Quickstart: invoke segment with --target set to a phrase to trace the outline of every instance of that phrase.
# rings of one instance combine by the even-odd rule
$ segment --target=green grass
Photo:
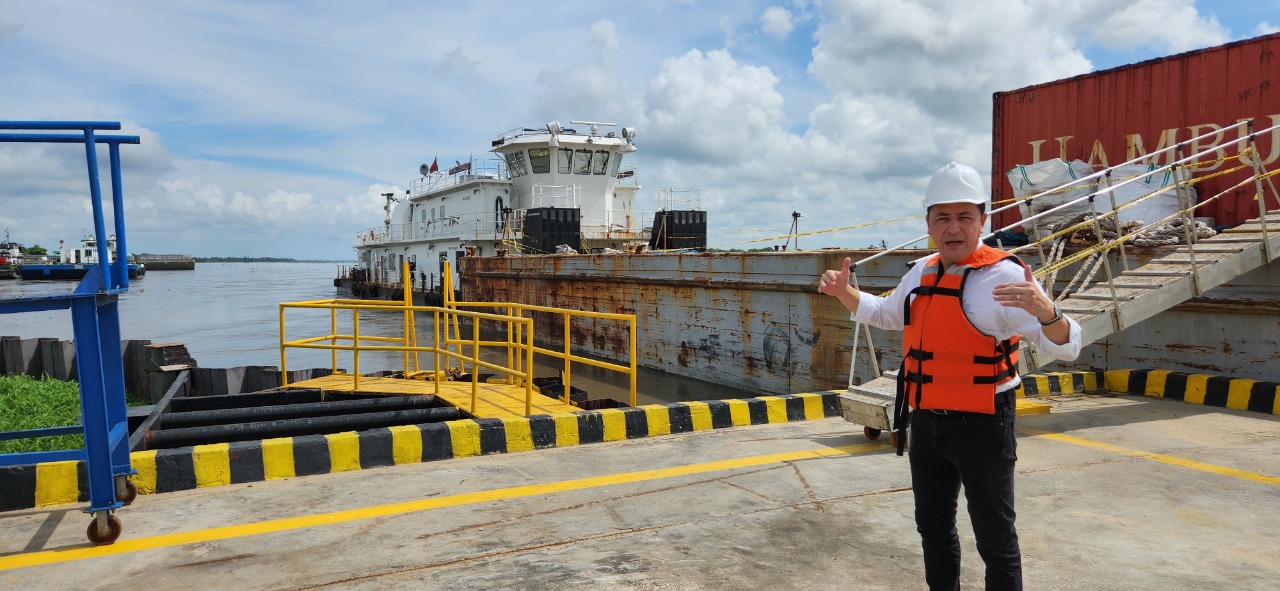
[[[78,386],[77,382],[56,380],[51,378],[36,379],[23,375],[12,376],[0,376],[0,432],[17,431],[40,428],[75,425],[79,421],[81,412]],[[84,448],[83,435],[64,435],[59,436],[0,441],[0,453],[78,449]],[[148,405],[149,399],[127,395],[125,403],[129,406]]]

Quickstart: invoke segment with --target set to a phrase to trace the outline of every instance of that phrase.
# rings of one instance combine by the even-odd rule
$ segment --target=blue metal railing
[[[33,438],[52,435],[84,433],[85,449],[0,454],[0,467],[56,461],[85,461],[90,505],[86,510],[95,518],[87,533],[94,543],[111,543],[120,535],[121,525],[112,512],[131,500],[136,491],[126,478],[135,472],[130,463],[121,355],[118,302],[119,294],[128,289],[127,254],[119,148],[120,144],[139,144],[139,136],[99,135],[98,130],[120,130],[119,122],[98,122],[0,121],[0,130],[38,131],[47,133],[0,133],[0,143],[84,143],[98,259],[71,293],[0,299],[0,314],[67,309],[71,310],[82,413],[82,425],[0,433],[0,440]],[[105,145],[109,152],[114,226],[119,255],[113,263],[108,252],[99,176],[97,145]],[[79,133],[48,133],[62,131]]]

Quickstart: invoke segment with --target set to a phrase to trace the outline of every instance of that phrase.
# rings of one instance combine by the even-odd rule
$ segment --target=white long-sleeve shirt
[[[1064,344],[1057,344],[1046,337],[1037,317],[1020,308],[1003,306],[993,298],[995,285],[1025,281],[1025,273],[1022,267],[1010,261],[1002,262],[972,270],[965,283],[962,300],[963,308],[971,324],[982,333],[1004,340],[1018,334],[1027,342],[1032,343],[1041,353],[1060,360],[1072,360],[1079,356],[1081,345],[1081,328],[1075,320],[1064,316],[1069,324],[1069,340]],[[869,324],[885,330],[903,330],[904,299],[912,289],[920,285],[923,269],[927,266],[922,259],[906,273],[895,290],[886,297],[860,292],[858,310],[850,316],[852,320]],[[999,386],[999,391],[1015,389],[1020,385],[1020,376]],[[1043,290],[1037,282],[1036,289],[1043,295]]]

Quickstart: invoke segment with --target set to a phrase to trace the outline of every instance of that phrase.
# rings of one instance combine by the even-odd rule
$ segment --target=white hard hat
[[[984,190],[981,178],[975,169],[967,165],[955,162],[951,162],[934,173],[927,187],[924,205],[926,209],[934,205],[945,203],[972,203],[981,205],[987,203],[989,199]]]

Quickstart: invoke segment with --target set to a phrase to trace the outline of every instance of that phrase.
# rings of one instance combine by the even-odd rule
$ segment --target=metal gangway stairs
[[[1101,272],[1103,277],[1095,283],[1086,278],[1075,291],[1059,291],[1054,301],[1082,327],[1082,347],[1099,341],[1280,258],[1280,195],[1273,179],[1280,170],[1267,171],[1257,148],[1257,137],[1280,133],[1280,125],[1255,132],[1251,119],[1223,129],[1247,126],[1238,156],[1239,163],[1213,175],[1241,172],[1248,177],[1218,194],[1198,200],[1191,188],[1197,181],[1189,169],[1218,153],[1217,145],[1192,154],[1186,148],[1217,134],[1209,133],[1024,198],[1025,202],[1082,187],[1098,189],[992,232],[986,238],[1029,223],[1040,236],[1039,218],[1084,204],[1089,211],[1067,227],[1052,227],[1038,241],[1007,250],[1039,264],[1032,276],[1047,282],[1046,289],[1054,297],[1056,273],[1071,267],[1088,267],[1090,278]],[[868,326],[856,326],[848,392],[840,395],[845,419],[865,426],[868,438],[892,428],[892,410],[896,388],[896,373],[880,370]],[[1150,168],[1149,175],[1171,171],[1180,211],[1129,231],[1107,232],[1120,227],[1118,212],[1171,189],[1163,188],[1117,207],[1114,203],[1098,203],[1114,195],[1113,191],[1142,177],[1114,179],[1113,170],[1147,160],[1154,163],[1164,152],[1172,152],[1169,164]],[[1239,188],[1253,188],[1260,216],[1202,239],[1195,234],[1195,212]],[[1133,240],[1157,229],[1180,237],[1177,248],[1166,248],[1140,266],[1133,259]],[[1052,246],[1083,230],[1091,232],[1098,242],[1062,258]],[[1025,374],[1053,362],[1024,339],[1020,356],[1020,371]],[[864,384],[855,384],[854,373],[862,339],[875,377]],[[858,287],[856,267],[891,251],[905,248],[928,238],[924,236],[851,264],[851,282]],[[1019,399],[1020,410],[1038,405]],[[1011,203],[992,210],[996,213],[1018,205]]]
[[[104,130],[120,130],[119,122],[98,122],[0,121],[0,130],[18,130],[13,133],[0,133],[0,143],[84,144],[98,259],[74,290],[68,293],[0,299],[0,314],[61,310],[71,311],[81,410],[81,424],[0,433],[0,440],[27,439],[58,435],[83,434],[86,448],[0,454],[0,467],[37,465],[36,469],[68,469],[74,474],[80,461],[84,463],[90,505],[84,510],[92,515],[86,534],[94,544],[112,544],[122,533],[122,524],[113,512],[135,499],[138,490],[128,477],[136,473],[130,461],[118,305],[119,295],[129,289],[119,145],[141,143],[138,136],[99,134]],[[119,255],[111,263],[99,180],[98,147],[104,145],[109,153],[114,227]]]

